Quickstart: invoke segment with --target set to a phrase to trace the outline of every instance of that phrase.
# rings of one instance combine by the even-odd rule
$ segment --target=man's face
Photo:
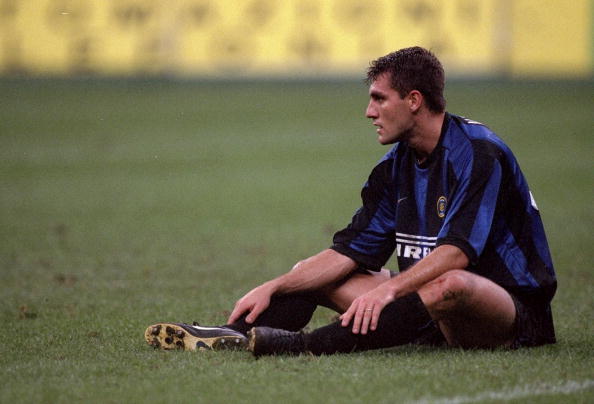
[[[407,136],[413,126],[413,115],[411,111],[408,96],[401,98],[399,93],[390,86],[390,73],[384,73],[377,78],[370,86],[369,90],[370,100],[366,112],[366,117],[373,120],[373,125],[377,126],[378,140],[382,145],[390,144],[407,139]]]

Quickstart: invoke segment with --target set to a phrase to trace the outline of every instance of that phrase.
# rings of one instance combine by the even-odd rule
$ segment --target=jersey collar
[[[442,125],[440,136],[437,144],[425,161],[421,164],[417,164],[418,167],[423,169],[428,167],[432,164],[434,160],[438,159],[439,151],[438,151],[441,147],[443,140],[448,129],[451,118],[450,114],[446,111]]]

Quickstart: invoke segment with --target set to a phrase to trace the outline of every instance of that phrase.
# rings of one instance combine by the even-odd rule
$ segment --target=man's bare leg
[[[289,352],[295,353],[307,350],[315,354],[327,354],[390,347],[415,341],[425,333],[433,320],[438,324],[449,345],[469,348],[473,347],[488,348],[511,345],[514,337],[515,305],[510,295],[503,289],[487,279],[463,270],[452,270],[421,287],[418,292],[400,297],[383,309],[377,329],[365,335],[353,334],[350,327],[343,327],[339,321],[320,328],[305,336],[300,334],[260,327],[251,340],[255,355]],[[344,312],[357,297],[375,288],[390,279],[390,271],[384,270],[377,273],[356,272],[339,282],[322,290],[316,295],[318,303],[334,309],[340,313]],[[295,338],[294,350],[286,351],[286,346],[276,347],[274,341],[281,333],[283,342]]]
[[[513,300],[507,291],[488,279],[464,270],[452,270],[422,287],[418,293],[433,319],[437,322],[449,345],[465,347],[486,347],[507,346],[513,342],[516,311]],[[390,271],[383,269],[379,272],[357,272],[323,291],[325,299],[322,304],[335,310],[340,313],[346,311],[355,298],[369,291],[390,279]]]
[[[452,270],[422,287],[418,292],[420,297],[432,318],[437,322],[449,345],[464,347],[480,347],[487,348],[501,346],[508,346],[513,342],[516,311],[513,300],[507,291],[488,279],[464,270]],[[384,269],[379,272],[357,272],[342,281],[323,290],[323,296],[320,303],[340,313],[346,311],[355,298],[369,291],[391,278],[390,271]]]
[[[368,271],[359,271],[355,272],[339,282],[325,288],[316,294],[319,304],[336,311],[341,314],[345,312],[356,298],[370,291],[391,278],[391,272],[385,268],[378,272]]]
[[[453,270],[446,273],[422,287],[418,292],[432,318],[437,322],[449,345],[470,348],[491,348],[501,346],[508,346],[513,342],[516,311],[513,300],[509,293],[497,284],[485,278],[464,270]]]

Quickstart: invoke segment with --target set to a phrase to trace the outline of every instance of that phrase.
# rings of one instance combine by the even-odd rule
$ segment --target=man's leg
[[[399,298],[384,308],[380,317],[378,326],[376,330],[365,335],[353,334],[350,327],[343,327],[339,321],[317,329],[307,334],[294,333],[263,327],[253,329],[250,348],[257,356],[266,354],[285,353],[298,353],[307,351],[317,355],[326,354],[343,353],[391,347],[412,342],[429,333],[439,333],[421,299],[417,293],[412,293],[406,296]],[[324,305],[342,313],[347,309],[355,298],[371,290],[390,279],[391,273],[387,269],[380,272],[357,272],[343,281],[325,289],[321,300]]]
[[[421,288],[418,293],[413,293],[397,299],[385,307],[380,316],[379,323],[376,330],[365,335],[352,334],[350,327],[342,327],[339,322],[320,328],[308,335],[299,335],[288,333],[279,333],[269,329],[255,330],[250,345],[255,354],[290,353],[309,351],[315,354],[327,354],[389,347],[414,342],[432,332],[436,321],[449,345],[465,347],[486,347],[509,346],[514,340],[515,305],[512,298],[504,289],[487,279],[463,270],[450,271]],[[349,280],[327,296],[334,298],[335,307],[344,311],[349,300],[350,293],[371,284],[370,278],[363,282],[358,282],[355,278]],[[277,347],[273,346],[268,349],[267,344],[274,345],[275,337],[286,342]],[[281,352],[274,352],[278,347]]]
[[[240,348],[244,345],[246,333],[253,327],[270,327],[284,330],[297,331],[305,327],[310,320],[318,304],[333,308],[342,313],[348,307],[353,299],[380,284],[382,280],[389,279],[389,271],[385,271],[382,275],[367,273],[354,273],[335,285],[320,292],[273,297],[268,308],[258,316],[255,322],[250,324],[245,321],[246,314],[235,322],[221,327],[206,327],[196,324],[192,325],[179,323],[159,323],[149,326],[145,332],[145,338],[150,345],[164,349],[171,349],[182,348],[187,350]]]
[[[305,294],[299,294],[274,297],[271,301],[270,306],[251,324],[245,322],[246,315],[242,316],[236,323],[224,326],[246,334],[252,327],[263,326],[293,331],[301,330],[310,320],[318,304],[341,313],[345,311],[356,297],[373,289],[386,280],[390,279],[390,271],[384,269],[380,272],[357,271],[342,280],[319,291]]]
[[[357,271],[344,279],[323,289],[316,294],[316,298],[319,304],[329,308],[341,314],[345,312],[356,298],[374,289],[384,282],[388,281],[392,275],[391,271],[383,268],[380,272],[375,272],[363,270]]]
[[[310,320],[317,305],[306,296],[296,295],[287,295],[273,298],[269,307],[259,316],[254,324],[245,323],[245,316],[243,316],[234,323],[220,327],[202,326],[196,323],[192,324],[178,323],[159,323],[149,326],[145,332],[145,338],[148,344],[154,347],[167,350],[174,349],[182,349],[191,351],[204,350],[240,349],[245,348],[247,341],[246,337],[248,330],[255,326],[266,326],[295,331],[302,329]]]
[[[437,322],[449,345],[465,347],[485,347],[508,346],[513,342],[516,311],[513,299],[507,291],[488,279],[464,270],[451,270],[419,289],[418,295],[433,320]],[[335,288],[328,291],[327,296],[336,310],[342,313],[347,309],[355,298],[379,285],[390,278],[390,271],[384,270],[378,273],[366,274],[357,274]]]
[[[364,335],[352,333],[352,326],[343,327],[340,320],[309,333],[298,333],[266,327],[254,327],[250,333],[250,349],[256,356],[272,354],[309,352],[316,355],[353,352],[392,347],[413,342],[430,332],[436,332],[436,327],[422,301],[417,293],[412,293],[394,301],[386,306],[382,311],[379,318],[377,329]]]
[[[449,271],[421,288],[418,292],[431,317],[437,322],[449,345],[469,348],[473,347],[488,348],[511,345],[515,336],[515,326],[516,310],[513,299],[508,292],[498,285],[488,279],[464,270]]]
[[[297,295],[289,295],[273,297],[268,308],[258,316],[254,323],[247,323],[245,320],[247,313],[240,317],[235,323],[224,326],[246,335],[252,327],[263,326],[293,331],[299,331],[308,324],[317,306],[314,296],[303,294]]]

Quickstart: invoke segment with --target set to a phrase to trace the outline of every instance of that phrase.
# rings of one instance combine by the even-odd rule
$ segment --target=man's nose
[[[365,114],[367,118],[371,118],[372,119],[377,117],[377,112],[371,101],[370,102],[367,107]]]

